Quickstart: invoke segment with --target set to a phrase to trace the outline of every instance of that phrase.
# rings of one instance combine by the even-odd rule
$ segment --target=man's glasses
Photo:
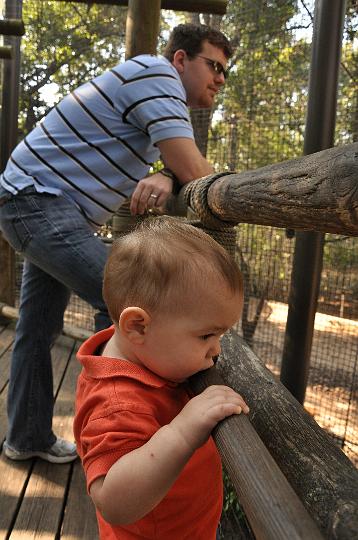
[[[225,79],[228,77],[228,72],[219,61],[215,61],[211,59],[201,55],[195,55],[205,60],[212,68],[215,72],[215,73],[219,75],[223,74]]]

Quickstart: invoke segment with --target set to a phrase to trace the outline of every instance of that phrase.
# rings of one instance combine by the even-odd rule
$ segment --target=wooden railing
[[[0,35],[13,36],[21,36],[25,33],[25,29],[23,21],[19,19],[0,19]],[[13,56],[13,47],[10,45],[4,45],[0,47],[0,59],[11,59]]]
[[[323,537],[331,539],[352,540],[357,539],[358,523],[358,471],[333,441],[264,365],[236,332],[232,331],[223,337],[221,357],[215,368],[198,374],[192,379],[192,387],[196,394],[211,384],[227,384],[243,395],[250,408],[249,419],[243,415],[229,418],[220,423],[214,432],[214,437],[223,461],[257,540],[301,538],[307,540]]]
[[[215,175],[215,181],[211,183],[209,177],[201,182],[208,185],[206,195],[207,213],[226,224],[249,223],[294,229],[316,231],[347,235],[358,236],[358,142],[352,144],[329,149],[287,161],[240,173],[224,173]],[[203,199],[200,195],[200,184],[193,182],[182,189],[177,200],[172,201],[172,210],[176,213],[176,206],[182,207],[181,199],[185,198],[189,206],[201,217]]]
[[[323,538],[318,527],[309,514],[285,477],[253,427],[249,419],[244,415],[229,417],[218,425],[213,434],[223,462],[238,496],[251,528],[257,539],[274,540],[294,540],[303,539],[317,540]],[[207,386],[226,384],[216,369],[213,368],[192,378],[191,385],[196,394],[202,392]],[[251,405],[255,410],[255,403]]]

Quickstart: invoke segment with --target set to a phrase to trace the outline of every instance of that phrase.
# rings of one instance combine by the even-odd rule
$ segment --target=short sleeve
[[[83,466],[85,471],[88,490],[92,481],[101,476],[105,476],[112,465],[121,457],[135,449],[142,446],[157,432],[160,427],[158,423],[151,415],[135,410],[135,406],[131,404],[130,407],[115,411],[106,416],[90,420],[86,426],[82,428],[80,444]]]
[[[163,63],[158,63],[142,71],[136,76],[122,84],[117,95],[119,109],[123,112],[123,122],[131,125],[149,135],[153,144],[169,138],[183,137],[193,139],[194,137],[188,109],[186,103],[186,95],[182,83],[174,73],[171,67]]]

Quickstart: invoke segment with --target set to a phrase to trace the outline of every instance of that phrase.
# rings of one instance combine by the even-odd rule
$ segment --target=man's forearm
[[[159,149],[160,149],[165,168],[170,170],[182,185],[196,179],[213,173],[213,168],[209,162],[204,158],[195,144],[191,139],[186,139],[181,138],[177,139],[171,139],[158,143]]]

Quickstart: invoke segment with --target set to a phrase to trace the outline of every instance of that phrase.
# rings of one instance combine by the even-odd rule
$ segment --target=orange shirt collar
[[[126,360],[95,355],[97,349],[111,338],[114,332],[114,326],[101,331],[88,338],[80,347],[77,354],[78,359],[82,365],[87,375],[96,379],[102,379],[114,377],[126,377],[137,380],[149,386],[158,388],[166,386],[177,386],[177,384],[162,378],[144,367],[133,363]]]

